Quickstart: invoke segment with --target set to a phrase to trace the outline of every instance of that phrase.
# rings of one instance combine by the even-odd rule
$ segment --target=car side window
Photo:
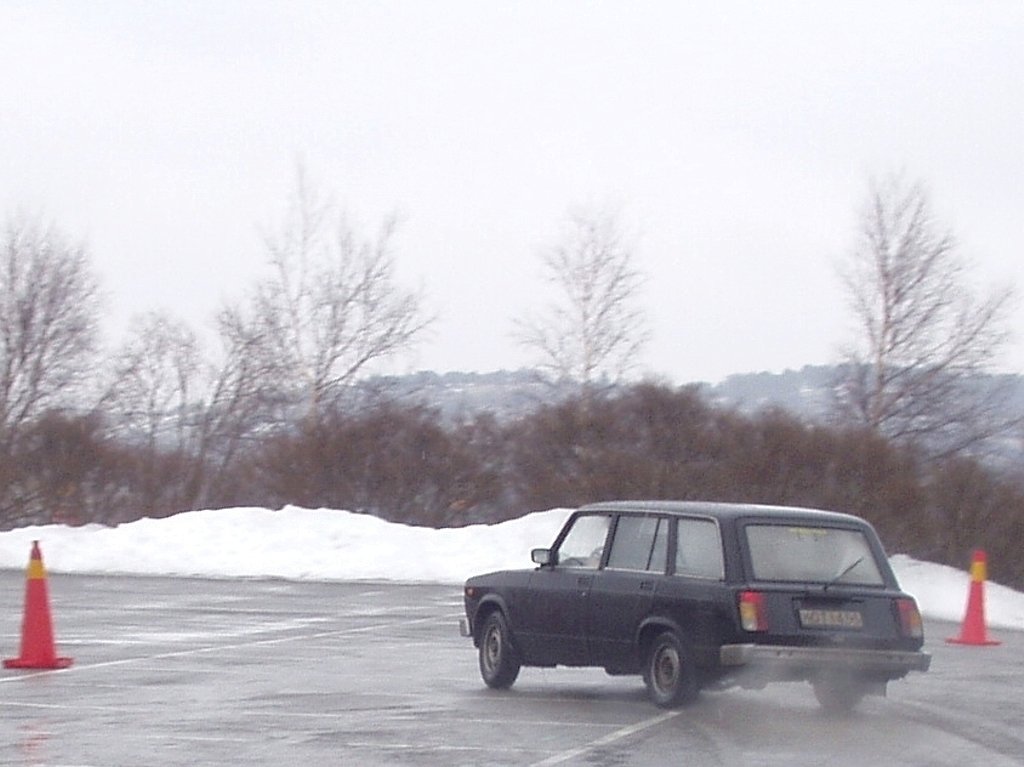
[[[559,566],[595,569],[599,566],[611,520],[610,515],[585,515],[576,518],[560,545],[558,551],[558,562]]]
[[[675,569],[676,575],[714,579],[722,579],[724,575],[722,544],[717,524],[710,519],[679,519],[677,523],[677,539]]]
[[[639,571],[664,572],[667,559],[668,527],[668,519],[652,516],[621,516],[617,524],[607,564],[608,568]]]

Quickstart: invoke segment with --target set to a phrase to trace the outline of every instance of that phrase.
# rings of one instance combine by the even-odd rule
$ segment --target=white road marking
[[[681,711],[671,711],[622,728],[582,746],[568,750],[531,764],[529,767],[548,767],[566,762],[577,757],[584,755],[667,721],[681,714]]]
[[[269,638],[219,645],[210,645],[194,648],[132,657],[94,663],[76,664],[64,669],[50,670],[42,669],[33,671],[27,674],[0,677],[0,683],[17,681],[41,674],[65,674],[171,658],[176,658],[230,651],[250,647],[265,646],[380,631],[407,626],[451,620],[451,616],[434,616],[311,633]]]

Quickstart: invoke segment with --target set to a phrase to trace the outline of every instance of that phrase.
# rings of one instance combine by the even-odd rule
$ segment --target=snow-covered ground
[[[500,524],[436,530],[389,523],[374,517],[345,511],[288,507],[281,510],[242,508],[181,513],[165,519],[145,519],[111,528],[95,525],[74,528],[58,525],[25,528],[0,533],[0,569],[20,569],[26,567],[32,540],[39,540],[49,573],[125,574],[230,578],[237,577],[321,580],[382,580],[460,584],[469,575],[492,570],[530,567],[529,549],[550,544],[569,512],[563,509],[534,513]],[[897,554],[890,560],[904,590],[916,596],[926,617],[954,621],[962,621],[969,587],[968,562],[963,570],[919,561]],[[984,591],[988,626],[1024,630],[1024,594],[990,582]]]

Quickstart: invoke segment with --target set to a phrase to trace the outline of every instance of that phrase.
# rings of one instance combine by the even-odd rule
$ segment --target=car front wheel
[[[665,631],[657,636],[652,643],[648,652],[643,674],[650,698],[657,705],[664,708],[671,708],[692,702],[699,695],[699,682],[692,652],[687,643],[672,631]]]
[[[482,628],[479,646],[479,666],[483,680],[490,687],[496,689],[507,689],[515,682],[521,667],[521,662],[517,653],[511,642],[509,629],[504,615],[499,611],[494,611],[487,617]]]

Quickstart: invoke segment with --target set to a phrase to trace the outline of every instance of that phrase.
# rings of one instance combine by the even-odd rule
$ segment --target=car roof
[[[625,513],[660,513],[707,516],[719,519],[732,519],[753,517],[770,518],[805,521],[809,523],[826,521],[865,524],[864,520],[846,513],[801,507],[760,504],[700,501],[634,500],[623,500],[594,503],[580,507],[578,511],[607,511]]]

